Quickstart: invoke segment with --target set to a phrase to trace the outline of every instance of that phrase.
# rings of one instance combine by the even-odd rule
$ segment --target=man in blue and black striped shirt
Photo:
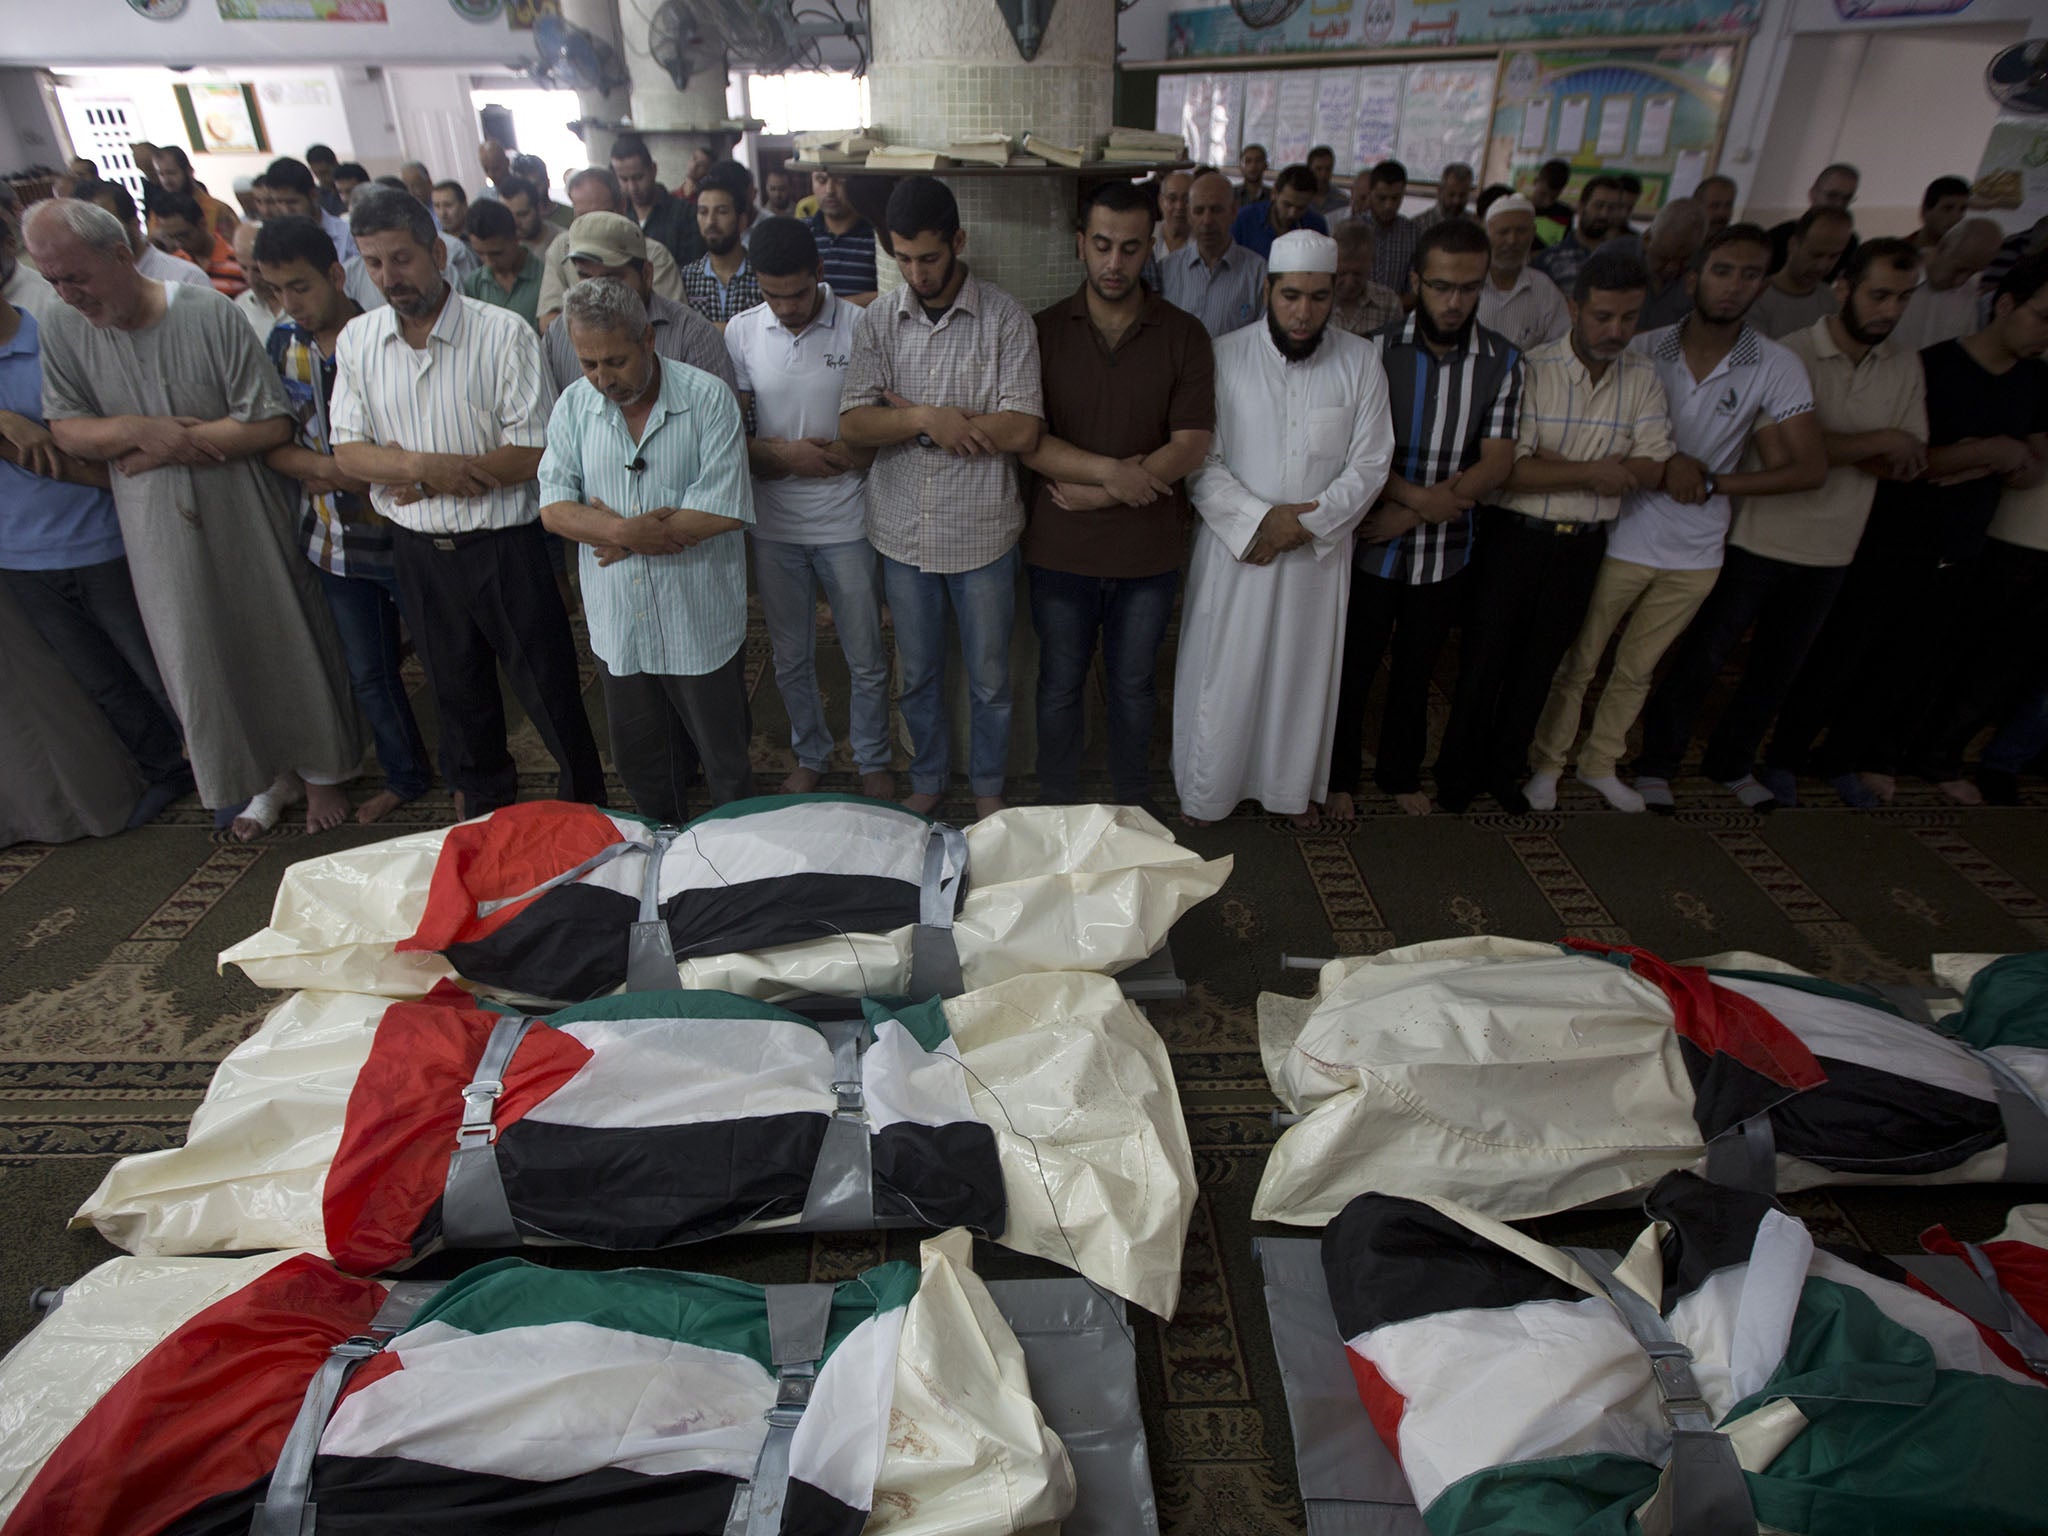
[[[1326,811],[1339,821],[1351,818],[1360,773],[1365,705],[1382,656],[1390,654],[1391,672],[1377,754],[1376,783],[1412,815],[1426,815],[1433,807],[1421,784],[1430,676],[1464,595],[1461,575],[1471,551],[1474,506],[1488,500],[1512,469],[1521,398],[1520,354],[1505,338],[1476,324],[1477,307],[1491,261],[1486,233],[1462,218],[1439,224],[1420,237],[1413,260],[1414,312],[1375,335],[1388,379],[1395,440],[1392,469],[1380,501],[1358,530]],[[1495,792],[1512,794],[1511,812],[1527,809],[1518,792],[1503,784]],[[1462,810],[1471,797],[1463,794],[1446,808]]]
[[[856,212],[847,197],[845,178],[823,172],[813,172],[813,188],[818,211],[806,221],[819,251],[826,284],[837,297],[865,307],[878,292],[875,232],[871,223]]]

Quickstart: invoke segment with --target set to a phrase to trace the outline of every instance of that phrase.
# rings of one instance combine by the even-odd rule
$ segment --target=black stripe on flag
[[[1910,1176],[1943,1172],[2005,1141],[2004,1124],[1996,1101],[1972,1097],[1908,1075],[1863,1064],[1821,1057],[1828,1081],[1772,1109],[1771,1122],[1778,1151],[1835,1171]]]
[[[844,933],[888,933],[921,920],[921,896],[918,886],[897,878],[866,875],[806,873],[712,887],[687,888],[662,901],[677,958],[744,952]]]
[[[992,1239],[1000,1238],[1006,1225],[1006,1197],[993,1128],[979,1122],[958,1122],[934,1127],[899,1121],[871,1136],[876,1214],[880,1217],[913,1216],[934,1227],[966,1226]]]
[[[1352,1200],[1326,1229],[1321,1246],[1324,1270],[1341,1337],[1347,1341],[1381,1326],[1464,1308],[1500,1309],[1538,1300],[1580,1301],[1585,1294],[1425,1204],[1398,1197],[1367,1193]]]
[[[726,1475],[699,1472],[656,1477],[609,1467],[557,1482],[534,1482],[398,1458],[319,1457],[314,1466],[313,1492],[319,1536],[722,1536],[739,1481]],[[247,1536],[253,1511],[267,1489],[265,1481],[209,1500],[164,1530],[163,1536]],[[861,1513],[836,1504],[841,1522],[806,1527],[820,1536],[854,1536],[865,1521]]]
[[[475,983],[545,998],[580,1001],[611,991],[624,982],[630,924],[638,917],[638,900],[607,888],[578,883],[552,889],[480,939],[451,945],[442,953],[460,975]]]
[[[1643,1204],[1647,1215],[1671,1224],[1661,1246],[1664,1276],[1660,1311],[1668,1312],[1677,1301],[1698,1289],[1713,1273],[1749,1262],[1758,1229],[1768,1211],[1783,1209],[1773,1197],[1710,1182],[1690,1172],[1679,1171],[1665,1175],[1652,1188]]]

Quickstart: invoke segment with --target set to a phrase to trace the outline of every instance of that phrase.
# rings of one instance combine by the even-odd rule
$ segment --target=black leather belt
[[[1611,525],[1608,520],[1556,521],[1532,516],[1506,509],[1501,509],[1518,524],[1538,532],[1558,536],[1575,536],[1603,531]]]

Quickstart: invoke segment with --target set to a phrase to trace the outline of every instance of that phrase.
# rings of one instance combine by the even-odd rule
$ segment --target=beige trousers
[[[1718,569],[1666,570],[1609,558],[1603,560],[1579,635],[1559,667],[1535,735],[1530,758],[1535,772],[1559,775],[1570,758],[1580,722],[1583,700],[1611,637],[1626,619],[1610,678],[1596,708],[1592,725],[1575,761],[1580,778],[1612,777],[1626,748],[1626,736],[1645,703],[1657,662],[1698,611],[1719,575]]]

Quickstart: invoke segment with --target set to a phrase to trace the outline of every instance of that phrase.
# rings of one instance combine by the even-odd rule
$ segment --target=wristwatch
[[[1711,471],[1706,471],[1704,475],[1705,495],[1709,500],[1717,494],[1717,475]]]

